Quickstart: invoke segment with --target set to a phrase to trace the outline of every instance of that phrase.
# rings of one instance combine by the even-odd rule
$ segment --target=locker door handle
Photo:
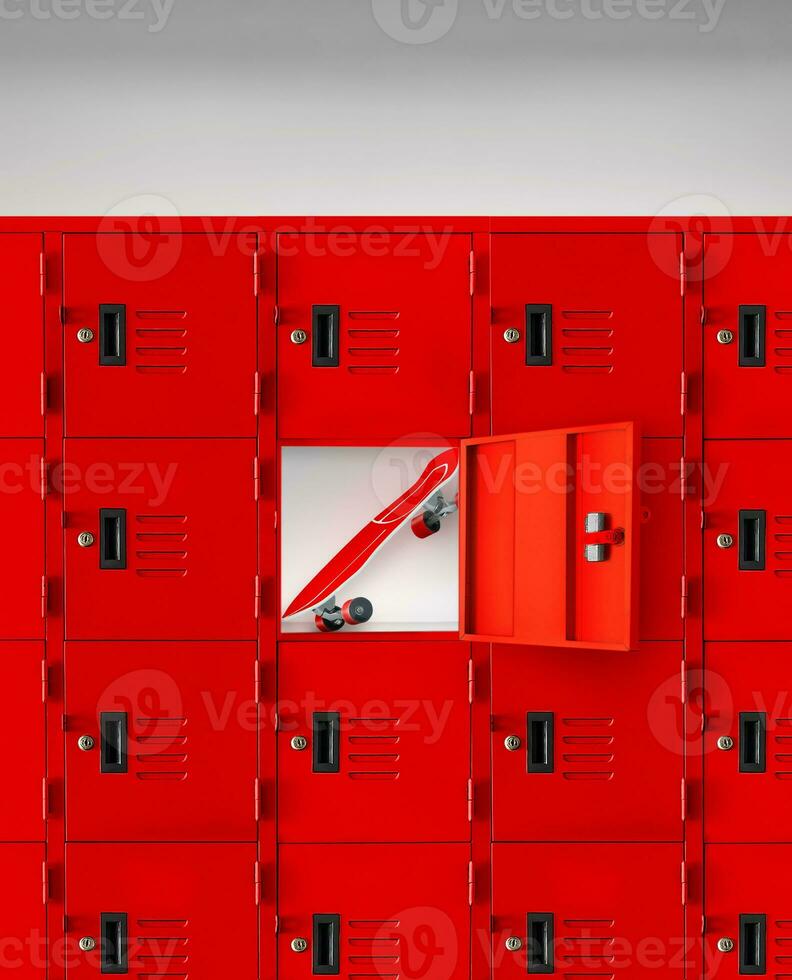
[[[128,725],[127,714],[122,712],[100,712],[100,773],[126,773],[128,769]]]
[[[533,366],[552,365],[552,305],[546,304],[526,304],[525,309],[526,347],[526,365]]]
[[[766,973],[766,914],[741,914],[739,922],[739,974],[744,975],[762,975]]]
[[[739,510],[739,570],[764,570],[766,563],[766,510]]]
[[[338,305],[313,305],[312,310],[312,366],[317,367],[339,367],[339,325],[340,309]]]
[[[100,546],[100,569],[125,569],[127,561],[126,520],[126,509],[101,508],[99,514]]]
[[[537,974],[550,974],[554,972],[554,917],[552,913],[527,913],[527,972]]]
[[[126,305],[112,304],[100,304],[99,309],[99,366],[126,366]]]
[[[739,308],[739,367],[764,367],[766,363],[766,306],[742,305]]]
[[[766,712],[741,712],[739,716],[739,771],[745,773],[761,773],[766,771]]]
[[[550,773],[554,771],[554,715],[550,712],[528,712],[527,717],[527,772],[532,773]]]
[[[101,913],[101,974],[128,974],[128,921],[127,913]]]
[[[340,714],[336,712],[314,712],[312,718],[313,742],[313,762],[312,771],[316,773],[339,773]]]
[[[339,914],[313,914],[313,941],[312,945],[313,955],[312,971],[314,975],[339,975],[340,918]]]

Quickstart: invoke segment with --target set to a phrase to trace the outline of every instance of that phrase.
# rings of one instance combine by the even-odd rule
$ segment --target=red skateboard
[[[456,503],[447,501],[440,491],[454,476],[458,468],[458,452],[456,448],[446,450],[431,460],[415,483],[368,523],[319,571],[292,601],[284,613],[285,618],[312,608],[317,628],[325,632],[336,631],[346,623],[352,625],[368,622],[373,613],[372,603],[364,596],[348,600],[340,608],[336,603],[336,593],[357,574],[392,535],[409,520],[413,533],[421,539],[438,532],[443,518],[457,509]]]

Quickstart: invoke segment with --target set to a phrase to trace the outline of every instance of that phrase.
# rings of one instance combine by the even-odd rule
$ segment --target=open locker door
[[[460,632],[463,640],[626,651],[637,646],[638,554],[638,441],[633,422],[463,440],[461,444],[460,497]]]

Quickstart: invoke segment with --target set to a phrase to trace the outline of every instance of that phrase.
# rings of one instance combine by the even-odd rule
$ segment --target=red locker
[[[705,733],[705,834],[708,841],[783,842],[789,838],[789,828],[792,817],[792,698],[789,680],[792,643],[707,643],[706,650],[707,722]]]
[[[44,637],[44,511],[43,442],[31,439],[2,439],[0,443],[0,539],[3,544],[0,566],[3,570],[3,600],[0,604],[0,639],[31,639]]]
[[[256,449],[254,440],[67,440],[65,473],[76,480],[65,496],[66,635],[72,639],[254,639],[256,635],[256,504],[254,498],[254,460]]]
[[[17,980],[43,980],[47,975],[47,964],[51,962],[52,951],[47,941],[46,909],[43,891],[44,865],[46,853],[44,843],[0,843],[0,878],[4,884],[0,892],[0,969]]]
[[[319,845],[286,844],[280,847],[279,876],[279,980],[299,980],[317,975],[334,975],[346,980],[365,977],[419,977],[428,980],[469,980],[470,968],[469,848],[463,844]]]
[[[500,843],[493,846],[493,976],[499,980],[535,973],[560,975],[568,978],[625,976],[631,978],[684,977],[685,946],[681,878],[682,846],[673,844],[536,844]]]
[[[0,807],[0,841],[44,841],[45,828],[42,800],[45,771],[45,716],[43,698],[44,668],[44,644],[40,642],[2,642],[0,646],[0,763],[8,796],[6,805]]]
[[[44,336],[42,279],[43,265],[43,237],[38,234],[5,234],[0,234],[0,267],[3,279],[3,308],[0,319],[3,356],[0,362],[0,436],[41,436],[43,432],[44,394]]]
[[[451,642],[379,642],[336,645],[331,656],[315,642],[283,642],[279,649],[279,721],[278,734],[279,840],[284,841],[368,842],[373,841],[469,841],[468,787],[470,763],[469,645]]]
[[[158,235],[155,240],[142,234],[71,234],[64,237],[65,360],[65,423],[68,436],[255,436],[254,400],[256,363],[256,301],[254,293],[255,235],[231,235],[216,239],[204,234]]]
[[[66,865],[67,940],[69,953],[67,978],[79,980],[104,974],[124,974],[144,980],[157,976],[210,980],[228,976],[238,980],[257,980],[258,940],[255,879],[256,845],[226,844],[71,844],[67,846]]]
[[[751,234],[727,235],[725,247],[723,234],[704,236],[704,434],[710,438],[775,438],[792,436],[789,406],[792,393],[792,289],[789,278],[789,258],[792,235],[767,235]]]
[[[278,236],[278,424],[281,437],[351,439],[430,433],[451,437],[471,433],[471,237],[439,231],[435,234],[410,232],[402,234],[282,234]]]
[[[792,442],[764,440],[709,441],[705,448],[705,470],[711,489],[705,489],[704,565],[704,625],[706,638],[716,640],[775,640],[792,639],[792,622],[788,613],[792,588]]]
[[[256,841],[257,752],[254,643],[101,643],[79,642],[66,645],[66,728],[67,838],[74,841]]]
[[[492,656],[492,733],[494,838],[501,841],[670,841],[683,839],[680,794],[683,766],[681,682],[682,650],[679,643],[644,643],[632,654],[557,650],[494,645]]]
[[[683,342],[680,268],[682,236],[670,234],[597,234],[496,234],[492,236],[492,432],[501,433],[520,428],[537,429],[638,419],[643,436],[679,436],[683,433],[680,406]]]
[[[712,980],[727,980],[746,975],[766,975],[783,980],[789,976],[792,959],[792,914],[787,884],[788,869],[792,866],[792,844],[760,845],[725,843],[706,845],[705,850],[706,883],[705,888],[705,930],[706,976]]]

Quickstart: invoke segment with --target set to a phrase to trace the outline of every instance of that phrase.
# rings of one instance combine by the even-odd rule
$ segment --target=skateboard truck
[[[333,632],[342,628],[344,624],[357,625],[367,622],[373,614],[373,605],[366,597],[357,597],[346,602],[340,608],[336,603],[334,594],[320,605],[313,609],[316,627],[323,632]]]
[[[624,544],[624,528],[606,529],[608,514],[601,512],[590,512],[585,515],[584,534],[584,557],[587,562],[604,562],[610,557],[608,548]]]
[[[438,491],[424,505],[423,509],[411,519],[410,523],[413,534],[419,538],[426,538],[437,532],[440,528],[442,519],[458,509],[457,498],[452,502],[447,502],[442,493]]]

